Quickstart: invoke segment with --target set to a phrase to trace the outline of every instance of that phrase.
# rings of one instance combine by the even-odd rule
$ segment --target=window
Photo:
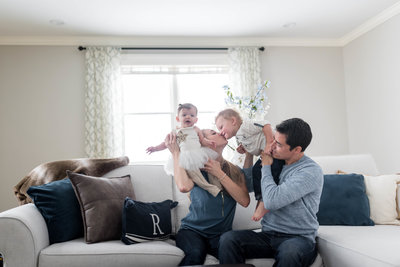
[[[200,128],[214,128],[214,119],[217,112],[224,108],[225,104],[224,99],[225,95],[222,86],[228,84],[228,71],[227,66],[222,64],[203,65],[184,65],[180,64],[172,65],[135,65],[127,64],[122,66],[122,82],[124,90],[124,113],[125,135],[125,153],[130,159],[131,163],[158,163],[165,162],[169,154],[168,150],[153,153],[149,156],[145,151],[147,147],[160,144],[168,133],[178,125],[175,120],[178,104],[189,102],[198,107],[198,121],[196,125]]]

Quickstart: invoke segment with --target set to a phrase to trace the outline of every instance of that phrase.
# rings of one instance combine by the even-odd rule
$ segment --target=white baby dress
[[[187,170],[198,170],[199,168],[203,168],[205,163],[210,159],[217,159],[218,153],[211,149],[207,147],[202,147],[197,133],[193,127],[180,128],[182,129],[177,130],[176,136],[177,142],[180,148],[180,152],[179,165]],[[166,164],[164,168],[167,174],[173,175],[173,161],[171,156]]]

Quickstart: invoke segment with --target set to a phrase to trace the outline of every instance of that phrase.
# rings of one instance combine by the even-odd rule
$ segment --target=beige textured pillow
[[[396,219],[398,216],[397,209],[396,197],[397,191],[397,181],[400,181],[400,175],[392,175],[370,176],[364,175],[364,179],[366,187],[366,192],[369,200],[370,208],[371,219],[377,224],[391,224],[400,225],[400,221]]]
[[[120,239],[122,230],[122,216],[123,204],[126,197],[135,198],[132,183],[129,175],[121,177],[111,178],[103,178],[90,176],[69,172],[67,172],[69,178],[75,191],[80,206],[83,219],[85,240],[88,243],[92,243],[109,240],[115,240]]]
[[[398,217],[396,218],[400,219],[400,182],[397,182],[397,190],[396,197],[397,209]]]

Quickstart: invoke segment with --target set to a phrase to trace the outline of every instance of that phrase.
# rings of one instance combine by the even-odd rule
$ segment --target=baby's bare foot
[[[254,221],[258,221],[270,210],[265,209],[263,202],[259,200],[256,207],[255,211],[251,219]]]

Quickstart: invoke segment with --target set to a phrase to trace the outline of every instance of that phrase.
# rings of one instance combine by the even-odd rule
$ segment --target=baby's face
[[[217,118],[215,122],[216,126],[220,133],[220,135],[224,136],[226,138],[224,139],[229,139],[236,135],[237,129],[236,124],[236,120],[232,119],[226,119],[221,116]]]
[[[189,108],[191,109],[183,109],[181,110],[176,118],[179,123],[180,121],[181,128],[184,128],[194,126],[194,125],[197,121],[198,120],[196,110],[193,108]]]
[[[203,129],[202,131],[205,138],[209,139],[210,140],[215,142],[216,147],[225,147],[228,142],[223,136],[213,130],[209,129]]]

